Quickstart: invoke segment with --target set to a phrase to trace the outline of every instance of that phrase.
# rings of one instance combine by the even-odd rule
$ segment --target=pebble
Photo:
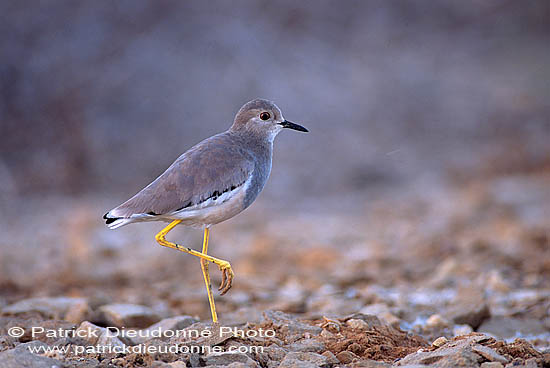
[[[311,362],[306,361],[302,361],[295,359],[285,359],[282,363],[276,367],[281,368],[318,368],[316,367],[318,366]]]
[[[449,321],[442,317],[441,315],[437,314],[432,314],[426,321],[426,327],[433,329],[441,329],[445,328],[449,326]]]
[[[228,351],[224,352],[214,352],[207,355],[205,359],[206,361],[206,365],[211,365],[228,366],[233,363],[241,363],[248,367],[258,367],[259,365],[247,355],[243,353],[233,352]]]
[[[310,366],[317,367],[325,367],[327,368],[331,366],[331,363],[329,363],[327,357],[323,355],[311,352],[289,352],[285,357],[281,363],[280,367],[300,367],[304,366],[308,367]],[[303,362],[307,363],[304,365]]]
[[[96,345],[99,338],[106,330],[106,329],[95,325],[87,321],[83,321],[75,331],[76,335],[79,338],[84,341],[91,345]]]
[[[491,316],[490,310],[482,290],[476,289],[472,285],[472,288],[463,288],[459,290],[456,300],[452,307],[447,312],[447,317],[456,324],[466,324],[471,326],[475,330],[486,320]]]
[[[60,361],[44,356],[31,353],[28,349],[32,346],[34,350],[41,347],[45,348],[49,345],[39,341],[34,341],[20,344],[13,349],[7,350],[0,352],[0,367],[5,368],[17,368],[24,367],[43,368],[62,367],[63,365]]]
[[[346,350],[347,351],[342,351],[337,354],[336,353],[336,358],[343,364],[349,364],[353,362],[354,360],[359,358],[357,355],[351,352]]]
[[[368,327],[366,328],[369,330],[373,329],[376,326],[382,326],[383,324],[377,316],[371,315],[367,315],[360,313],[356,313],[344,319],[348,321],[352,319],[361,320],[366,323],[367,323]]]
[[[287,348],[292,351],[303,352],[320,352],[325,350],[325,345],[317,339],[307,338],[309,339],[303,339],[293,343]]]
[[[276,345],[273,344],[269,346],[264,348],[264,353],[267,354],[267,355],[270,360],[281,361],[285,357],[288,352],[288,351]]]
[[[473,332],[473,330],[471,326],[467,325],[455,325],[453,328],[453,334],[455,337],[458,336],[467,335]]]
[[[499,362],[504,364],[508,363],[508,359],[503,356],[499,354],[494,350],[488,347],[481,345],[477,344],[473,346],[472,345],[472,350],[483,357],[484,358],[492,362]]]
[[[112,346],[118,346],[122,347],[126,345],[119,337],[110,332],[105,328],[97,326],[87,321],[83,321],[80,325],[76,330],[76,333],[79,339],[80,339],[91,345]],[[126,339],[123,340],[126,342],[131,342]]]
[[[172,335],[168,332],[173,332],[187,328],[193,324],[198,322],[197,319],[190,316],[174,316],[176,317],[167,318],[160,321],[148,327],[147,329],[143,329],[138,335],[139,336],[132,337],[132,341],[137,344],[142,343],[153,338],[159,338],[164,341]],[[159,335],[159,331],[161,336],[157,337]]]
[[[442,336],[433,341],[432,345],[438,347],[440,347],[444,345],[448,342],[448,339],[446,337]]]
[[[339,362],[339,361],[336,357],[332,352],[327,350],[321,354],[326,357],[329,364],[338,364]]]
[[[56,297],[43,297],[41,298],[33,298],[21,300],[13,304],[7,306],[2,309],[2,315],[20,316],[26,314],[37,313],[48,319],[53,319],[66,320],[75,323],[79,323],[90,317],[91,311],[86,298]]]
[[[396,327],[400,324],[401,320],[391,312],[387,304],[383,303],[377,303],[369,305],[362,308],[359,312],[366,315],[372,315],[376,316],[388,324]]]
[[[102,321],[109,326],[120,327],[132,327],[143,328],[148,327],[160,320],[160,316],[153,311],[152,309],[145,306],[132,304],[108,304],[100,307],[99,311]]]
[[[360,365],[357,365],[363,368],[390,368],[391,366],[392,365],[379,361],[372,360],[368,359],[370,360],[365,360],[361,361]],[[423,367],[416,367],[419,368],[425,368]],[[412,368],[416,368],[414,367],[409,367]]]
[[[298,321],[297,318],[284,312],[268,310],[263,313],[264,322],[271,322],[275,328],[279,328],[281,334],[289,335],[288,340],[292,341],[296,341],[308,334],[313,335],[321,334],[322,328]]]
[[[118,337],[108,333],[108,331],[106,331],[102,334],[101,334],[97,341],[96,345],[101,346],[120,347],[124,347],[125,345]]]
[[[399,366],[408,365],[428,365],[437,361],[437,365],[441,367],[454,367],[458,366],[467,367],[472,367],[477,366],[480,356],[472,351],[470,345],[474,340],[466,339],[456,342],[450,343],[433,351],[418,351],[408,355],[402,359],[397,363]]]
[[[177,362],[165,363],[171,368],[187,368],[187,366],[186,362],[180,361],[175,361]]]
[[[320,334],[320,336],[327,339],[331,338],[335,336],[335,334],[325,329],[324,328]]]
[[[373,303],[375,304],[371,304],[364,307],[360,310],[360,313],[367,315],[372,315],[379,316],[383,313],[388,312],[390,312],[388,305],[384,303]]]
[[[499,316],[494,316],[487,320],[479,327],[478,331],[496,336],[503,339],[513,338],[520,334],[526,336],[532,336],[541,335],[548,332],[539,320],[532,318],[519,318]]]
[[[349,319],[346,323],[346,325],[353,329],[363,330],[367,330],[369,327],[369,325],[364,321],[360,319]]]
[[[503,364],[502,364],[499,362],[485,362],[480,365],[480,368],[504,368]]]

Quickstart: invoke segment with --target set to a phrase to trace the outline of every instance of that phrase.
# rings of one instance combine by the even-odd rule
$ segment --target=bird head
[[[237,113],[231,129],[235,131],[244,131],[264,135],[272,140],[282,129],[286,128],[308,133],[308,130],[302,126],[291,122],[285,119],[277,105],[271,101],[263,99],[255,99],[244,104]]]

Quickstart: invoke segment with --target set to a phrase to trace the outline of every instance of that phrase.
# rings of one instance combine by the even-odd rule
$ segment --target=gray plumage
[[[199,143],[180,156],[166,171],[150,184],[127,201],[103,215],[107,225],[113,229],[133,222],[146,221],[163,221],[182,220],[183,224],[194,226],[209,226],[223,221],[234,216],[249,206],[256,198],[263,188],[269,176],[271,169],[273,139],[284,127],[304,131],[308,130],[284,119],[280,110],[272,101],[257,99],[246,103],[237,114],[233,124],[229,130],[211,137]]]

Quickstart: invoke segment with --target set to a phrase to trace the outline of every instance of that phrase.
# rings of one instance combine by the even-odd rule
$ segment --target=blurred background
[[[148,184],[188,148],[205,138],[228,128],[238,108],[247,101],[260,96],[277,102],[287,118],[309,128],[309,135],[284,131],[276,140],[272,175],[263,193],[250,210],[212,229],[212,254],[232,262],[237,276],[233,291],[219,300],[222,318],[252,318],[267,306],[308,315],[353,312],[375,305],[394,316],[404,329],[456,302],[463,290],[475,290],[494,317],[522,320],[525,336],[547,336],[550,326],[550,244],[550,4],[546,1],[299,1],[129,1],[2,2],[0,6],[0,286],[0,307],[25,297],[69,295],[145,304],[166,315],[189,314],[209,317],[198,261],[187,255],[175,255],[155,244],[153,237],[163,224],[132,225],[113,232],[104,227],[101,216]],[[179,229],[171,237],[200,247],[200,231]]]

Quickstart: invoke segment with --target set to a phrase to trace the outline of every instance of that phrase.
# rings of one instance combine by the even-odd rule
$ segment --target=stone
[[[391,366],[392,365],[386,363],[369,359],[365,360],[362,360],[353,365],[354,367],[369,368],[390,368]],[[418,367],[421,368],[425,368],[423,367]],[[410,368],[412,367],[407,367]]]
[[[502,364],[499,362],[485,362],[480,365],[480,368],[504,368],[503,364]]]
[[[519,318],[500,316],[494,316],[487,320],[479,327],[478,332],[487,333],[502,339],[507,339],[516,337],[518,334],[526,336],[532,336],[541,335],[547,332],[543,325],[538,320],[530,318]]]
[[[508,363],[508,359],[498,353],[494,350],[486,346],[485,346],[477,344],[473,346],[472,345],[472,350],[476,353],[480,355],[487,360],[493,362],[499,362],[504,364]]]
[[[426,321],[426,327],[430,328],[431,329],[442,329],[450,326],[449,321],[442,317],[441,315],[437,314],[432,314]]]
[[[176,316],[174,317],[164,319],[154,324],[149,327],[138,332],[138,335],[131,338],[134,343],[139,344],[154,338],[158,338],[163,341],[167,340],[177,333],[176,331],[182,330],[190,326],[195,323],[199,322],[197,319],[190,316]]]
[[[119,338],[111,333],[106,329],[105,329],[104,333],[100,335],[100,336],[97,341],[96,345],[101,346],[120,347],[124,347],[125,345]]]
[[[453,328],[453,334],[455,337],[458,336],[467,335],[473,332],[473,330],[471,326],[467,325],[455,325]]]
[[[401,319],[389,312],[384,312],[379,315],[379,317],[381,320],[394,327],[399,327],[401,323]]]
[[[353,362],[354,360],[359,358],[357,355],[349,351],[342,351],[337,354],[336,353],[336,358],[343,364],[349,364]]]
[[[290,335],[289,340],[295,341],[302,337],[306,334],[314,335],[318,335],[322,330],[322,328],[298,321],[296,318],[290,315],[283,312],[277,311],[268,310],[263,313],[264,322],[271,322],[275,328],[279,328],[281,333],[286,335]]]
[[[127,339],[122,337],[120,338],[112,332],[108,331],[108,329],[97,326],[87,321],[83,321],[75,331],[76,336],[81,340],[87,344],[91,345],[112,346],[118,346],[122,347],[128,344],[133,343]]]
[[[143,328],[148,327],[160,320],[160,316],[151,309],[145,306],[132,304],[108,304],[100,307],[99,311],[102,321],[109,326],[120,327],[132,327]]]
[[[539,366],[536,358],[528,358],[530,359],[526,359],[523,366],[525,368],[536,368]],[[545,364],[544,366],[546,366]]]
[[[491,316],[490,311],[488,306],[485,302],[478,305],[473,304],[469,305],[458,306],[451,311],[449,315],[452,321],[457,324],[466,324],[471,326],[474,330],[478,328],[483,322]]]
[[[328,363],[333,365],[339,363],[339,361],[336,357],[332,352],[327,350],[321,354],[326,357]]]
[[[383,326],[383,324],[377,316],[372,315],[368,315],[360,313],[356,313],[347,317],[343,320],[347,321],[351,319],[358,319],[363,321],[367,323],[368,327],[366,328],[369,330],[373,329],[375,326],[378,327]]]
[[[458,291],[457,299],[449,309],[446,314],[447,318],[454,322],[456,324],[466,324],[471,326],[475,330],[486,320],[491,316],[490,310],[482,290],[474,288],[463,288]]]
[[[280,367],[307,367],[311,366],[316,367],[330,367],[331,365],[328,361],[327,357],[320,354],[309,352],[289,352],[285,357],[281,363]],[[305,362],[305,365],[300,362]]]
[[[180,334],[173,337],[168,340],[169,344],[185,344],[201,346],[211,346],[218,345],[234,337],[233,333],[224,333],[220,330],[219,326],[209,323],[197,322],[182,330]],[[153,343],[158,339],[152,339]]]
[[[268,310],[264,312],[263,313],[263,317],[264,321],[268,321],[273,323],[275,325],[279,325],[287,323],[295,322],[297,318],[291,315],[280,311]]]
[[[358,312],[367,315],[374,315],[386,323],[396,327],[400,324],[401,320],[391,312],[389,306],[383,303],[376,303],[374,304],[368,305],[363,308]]]
[[[281,368],[318,368],[316,367],[318,366],[313,363],[305,361],[301,361],[296,359],[286,359],[276,367]]]
[[[435,340],[433,341],[432,346],[439,347],[443,346],[444,345],[448,342],[447,338],[444,337],[444,336],[440,336],[442,337],[439,337]]]
[[[213,352],[209,354],[205,357],[206,365],[228,366],[233,363],[241,363],[248,367],[258,367],[259,365],[247,355],[243,353],[226,351],[227,352]]]
[[[347,321],[346,320],[346,325],[353,329],[366,330],[367,330],[369,326],[364,320],[358,319],[351,319]]]
[[[98,340],[101,335],[103,335],[106,329],[95,325],[87,321],[83,321],[75,331],[76,336],[87,343],[91,345],[96,345]]]
[[[34,354],[29,351],[29,348],[38,349],[45,349],[48,345],[39,341],[34,341],[20,344],[13,349],[7,350],[0,352],[0,368],[15,368],[26,367],[41,368],[62,367],[63,363],[55,359],[41,355]]]
[[[325,350],[325,345],[321,342],[315,339],[310,338],[308,339],[303,339],[293,343],[287,348],[291,351],[304,352],[315,352],[317,353]]]
[[[469,339],[465,339],[463,340],[453,341],[440,348],[433,351],[426,351],[420,350],[406,356],[396,364],[400,366],[415,365],[431,365],[437,363],[437,367],[472,367],[478,365],[479,355],[474,353],[470,345],[473,342]]]
[[[2,309],[2,314],[12,316],[22,316],[30,314],[38,314],[47,319],[51,319],[66,320],[75,323],[79,323],[91,316],[91,310],[86,299],[84,298],[58,297],[41,297],[22,300],[7,306]]]
[[[267,354],[268,358],[271,360],[279,361],[283,360],[286,355],[288,351],[276,345],[272,344],[264,349],[264,353]]]

